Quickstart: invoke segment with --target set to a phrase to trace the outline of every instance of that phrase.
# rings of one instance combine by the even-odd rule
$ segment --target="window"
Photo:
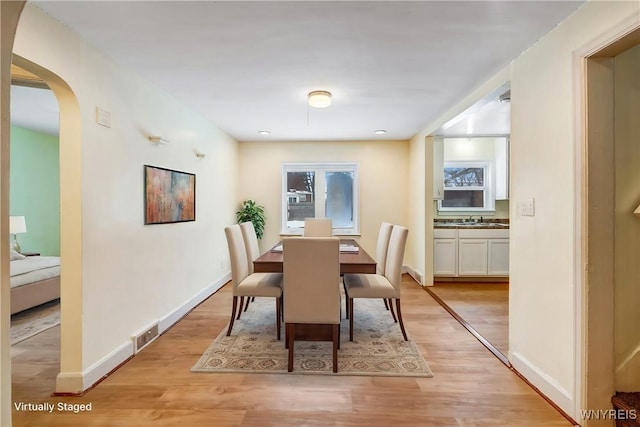
[[[283,165],[282,184],[282,234],[297,234],[303,231],[305,218],[320,218],[324,217],[332,219],[334,234],[355,234],[359,233],[358,222],[357,196],[358,182],[357,165],[350,163],[307,163],[301,164],[287,163]]]
[[[490,162],[445,162],[444,169],[444,198],[438,202],[438,209],[441,211],[478,211],[485,212],[494,210],[493,183],[494,179]]]

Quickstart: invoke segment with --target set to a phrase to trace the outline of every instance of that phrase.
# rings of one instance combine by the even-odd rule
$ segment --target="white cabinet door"
[[[439,200],[444,199],[444,142],[442,137],[434,137],[433,142],[433,198]]]
[[[493,276],[504,276],[509,275],[509,239],[490,239],[488,242],[488,275]]]
[[[457,268],[456,264],[457,260],[457,238],[438,238],[434,240],[434,275],[438,275],[455,276],[457,273]]]
[[[487,239],[458,239],[458,276],[474,276],[487,275],[487,263],[488,259],[487,248],[488,248]]]
[[[504,200],[509,199],[509,139],[505,136],[504,138],[495,138],[495,154],[496,176],[495,200]]]

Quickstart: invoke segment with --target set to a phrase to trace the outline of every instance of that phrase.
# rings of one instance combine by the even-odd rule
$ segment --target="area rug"
[[[383,300],[357,299],[354,306],[355,313],[354,342],[349,341],[349,321],[342,318],[341,329],[341,343],[338,352],[338,374],[332,373],[332,342],[317,342],[295,341],[294,368],[292,374],[311,374],[433,377],[432,372],[413,341],[404,341],[398,323],[394,323],[391,314],[385,309]],[[275,303],[273,298],[257,298],[239,320],[235,321],[231,336],[226,337],[226,326],[190,371],[194,372],[217,373],[223,372],[258,373],[287,373],[288,350],[284,346],[284,326],[281,341],[276,340],[275,319]]]
[[[11,346],[17,344],[36,335],[60,324],[60,307],[59,300],[55,300],[41,305],[15,314],[11,316],[10,337]]]

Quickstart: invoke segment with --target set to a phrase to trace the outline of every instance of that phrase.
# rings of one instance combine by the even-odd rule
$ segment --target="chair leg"
[[[279,297],[277,298],[276,299],[276,320],[277,340],[279,341],[281,337],[281,321],[280,317],[281,307],[281,298]]]
[[[396,307],[399,321],[401,330],[405,341],[409,341],[408,340],[405,330],[401,314],[400,302],[400,298],[396,298]]]
[[[294,342],[295,328],[295,324],[287,323],[286,325],[288,337],[288,372],[292,372],[293,368],[293,360]]]
[[[236,320],[239,320],[241,316],[242,310],[242,308],[244,304],[244,296],[241,296],[240,299],[240,301],[238,313]]]
[[[233,296],[232,307],[231,319],[230,320],[228,330],[226,335],[230,337],[230,335],[234,322],[236,310],[238,298],[237,296]]]
[[[349,320],[349,340],[353,342],[353,298],[348,298],[348,302]]]
[[[249,306],[249,304],[252,300],[252,297],[247,297],[246,303],[243,311],[246,312]],[[255,298],[254,296],[253,298]]]
[[[384,303],[386,310],[390,310],[389,309],[388,303],[386,298],[383,298]]]
[[[333,328],[333,372],[336,373],[338,372],[338,366],[337,351],[339,347],[339,325],[334,323]]]
[[[397,323],[397,320],[396,315],[394,311],[393,304],[393,300],[391,299],[389,299],[389,305],[392,316],[395,323]]]
[[[345,306],[346,318],[349,319],[349,312],[348,295],[346,285],[343,280],[343,285],[345,296]]]

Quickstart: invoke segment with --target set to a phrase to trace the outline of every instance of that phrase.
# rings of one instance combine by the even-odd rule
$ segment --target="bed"
[[[12,250],[10,266],[11,274],[10,282],[11,292],[11,314],[19,312],[56,299],[60,298],[60,258],[52,256],[30,256],[26,257]]]

